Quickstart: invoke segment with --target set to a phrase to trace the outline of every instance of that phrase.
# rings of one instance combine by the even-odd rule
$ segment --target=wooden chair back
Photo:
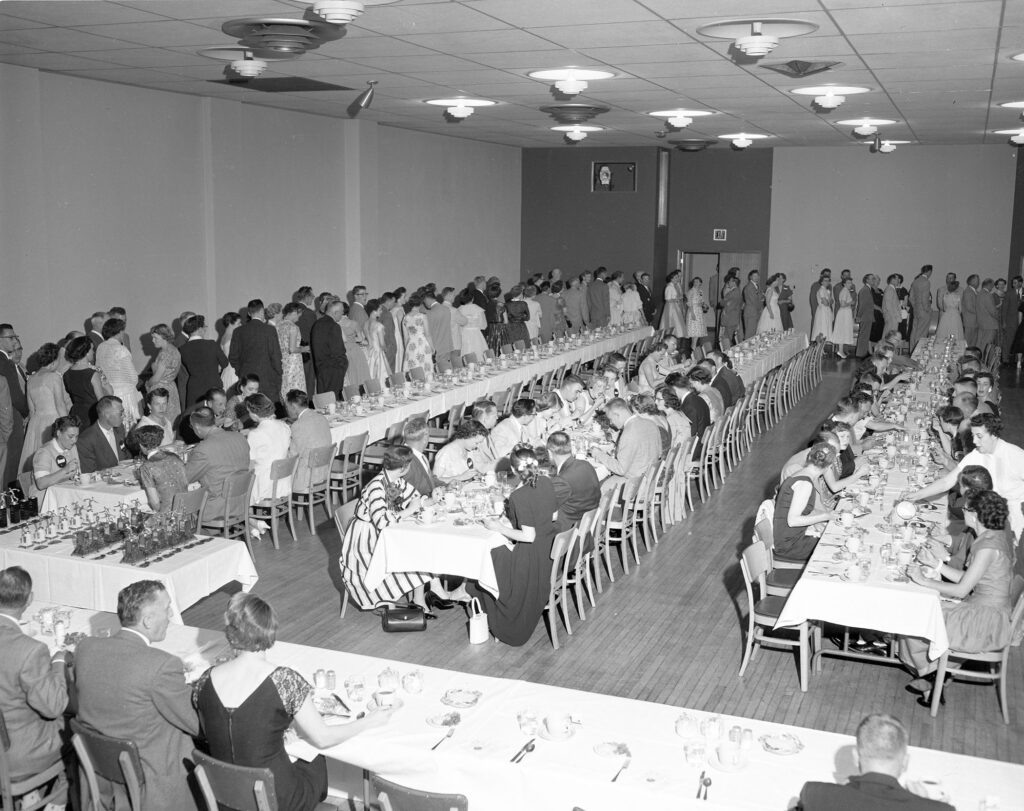
[[[450,355],[438,355],[436,359],[436,368],[439,373],[443,373],[452,370],[452,363]]]
[[[343,387],[343,395],[345,400],[351,402],[356,397],[361,395],[361,386],[358,384],[351,384]]]
[[[84,774],[89,794],[91,811],[101,811],[102,807],[98,785],[97,776],[102,777],[110,782],[124,787],[130,804],[131,811],[143,811],[146,793],[145,778],[137,745],[132,741],[104,735],[86,726],[77,719],[71,719],[70,726],[73,733],[72,742]]]
[[[369,396],[378,396],[382,394],[383,390],[381,382],[375,378],[371,378],[364,381],[363,386],[365,393]]]
[[[337,402],[337,397],[334,391],[320,393],[314,394],[312,399],[314,408],[319,409],[325,408],[332,404]]]
[[[417,366],[408,370],[409,377],[411,381],[420,382],[426,382],[426,375],[425,370],[421,367]]]
[[[468,811],[468,799],[462,794],[443,794],[426,792],[399,785],[372,773],[368,777],[369,796],[367,800],[368,807],[373,811]]]
[[[274,776],[269,768],[243,767],[217,760],[195,749],[191,755],[196,765],[195,776],[208,811],[219,811],[222,807],[242,811],[278,811]]]

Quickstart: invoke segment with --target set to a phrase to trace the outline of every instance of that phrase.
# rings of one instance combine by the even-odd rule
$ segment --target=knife
[[[521,747],[521,748],[510,760],[510,762],[515,762],[520,756],[524,754],[527,748],[530,744],[534,743],[535,739],[534,737]]]
[[[706,771],[702,771],[700,776],[698,780],[698,788],[696,796],[696,799],[700,799],[701,792],[703,785],[703,781],[706,775]]]
[[[347,713],[351,714],[351,710],[348,706],[336,693],[332,692],[331,695],[340,705]]]

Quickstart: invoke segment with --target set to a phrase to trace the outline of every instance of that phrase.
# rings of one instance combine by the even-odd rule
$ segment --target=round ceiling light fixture
[[[226,21],[220,29],[226,34],[237,39],[241,45],[251,49],[256,57],[263,59],[270,57],[284,58],[300,56],[326,42],[339,39],[346,34],[342,27],[319,20],[273,17],[255,17]]]
[[[812,22],[797,19],[775,18],[770,19],[749,18],[726,20],[699,26],[697,32],[704,36],[721,39],[731,39],[735,48],[746,56],[752,58],[760,58],[770,53],[778,46],[781,39],[808,34],[817,30],[819,26]]]
[[[694,118],[713,115],[713,112],[704,110],[678,109],[653,111],[648,114],[654,117],[665,118],[670,126],[677,129],[686,128],[692,124]]]
[[[1011,55],[1010,59],[1014,61],[1024,62],[1024,52],[1022,52]]]
[[[853,132],[857,135],[865,137],[871,136],[877,133],[877,127],[896,123],[894,120],[865,118],[859,119],[846,119],[835,122],[837,125],[854,127]]]
[[[310,8],[315,15],[324,21],[333,25],[346,25],[352,22],[364,13],[366,6],[384,5],[396,2],[398,0],[315,0],[310,7],[310,0],[289,0],[294,4]]]
[[[846,101],[846,96],[870,92],[870,88],[854,86],[822,85],[797,88],[790,90],[792,94],[814,96],[813,103],[824,110],[833,110]]]
[[[1020,110],[1020,116],[1022,121],[1024,121],[1024,101],[1015,101],[1011,102],[1007,102],[1001,103],[998,105],[1003,108]]]
[[[591,125],[558,125],[550,128],[551,130],[563,133],[565,138],[571,142],[577,143],[585,139],[589,133],[603,131],[603,127]]]
[[[1017,145],[1024,145],[1024,128],[1020,128],[1016,129],[995,130],[995,134],[1005,135],[1009,136],[1010,143]]]
[[[569,96],[578,95],[587,89],[589,81],[605,79],[614,77],[614,73],[608,71],[585,68],[573,68],[569,68],[540,70],[528,72],[528,76],[535,79],[553,82],[554,88],[564,95]]]
[[[426,100],[426,104],[445,107],[447,108],[445,112],[450,116],[458,120],[462,120],[470,116],[476,108],[481,107],[493,106],[497,103],[493,100],[474,98],[449,98],[447,99],[434,99]]]
[[[722,140],[730,140],[734,148],[742,150],[752,145],[755,140],[765,139],[772,136],[762,134],[741,132],[737,133],[719,135],[718,138]]]

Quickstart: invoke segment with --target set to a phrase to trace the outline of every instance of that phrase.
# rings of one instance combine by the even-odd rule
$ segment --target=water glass
[[[685,760],[688,766],[697,768],[705,766],[706,754],[706,745],[702,742],[692,742],[685,745],[684,750]]]
[[[517,721],[521,732],[528,736],[537,736],[539,729],[539,719],[536,711],[528,709],[523,709],[517,715]]]
[[[344,685],[348,696],[353,702],[361,702],[365,700],[365,683],[363,677],[359,676],[352,676],[345,679]]]

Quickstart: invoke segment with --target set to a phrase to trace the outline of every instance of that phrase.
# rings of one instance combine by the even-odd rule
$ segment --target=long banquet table
[[[737,771],[722,771],[716,760],[687,763],[684,750],[688,742],[675,733],[677,719],[684,714],[692,720],[690,746],[701,743],[700,724],[714,717],[709,713],[522,681],[494,678],[281,642],[267,653],[273,663],[290,666],[312,681],[315,669],[335,670],[338,693],[360,709],[343,688],[347,677],[363,677],[368,700],[382,672],[391,669],[401,677],[416,669],[422,676],[422,693],[397,690],[402,703],[388,723],[326,752],[332,792],[340,797],[361,790],[357,774],[347,764],[379,773],[386,778],[421,789],[466,794],[470,807],[490,811],[553,810],[620,811],[624,808],[792,809],[804,781],[842,782],[855,771],[852,736],[729,716],[719,717],[725,730],[735,725],[752,731],[753,746]],[[1024,766],[913,747],[906,777],[945,793],[958,809],[977,809],[984,800],[1004,811],[1024,808]],[[187,626],[170,626],[167,639],[158,646],[182,658],[190,681],[227,650],[221,633]],[[550,714],[570,714],[576,723],[569,739],[551,740],[519,731],[517,713],[531,709],[541,720]],[[446,733],[426,720],[451,709],[440,700],[450,688],[480,691],[478,705],[458,711],[462,717],[453,736],[433,749]],[[70,629],[100,634],[118,626],[110,614],[75,611]],[[789,756],[768,753],[758,741],[764,735],[794,735],[803,749]],[[704,770],[711,779],[708,803],[694,799],[698,776]],[[312,757],[317,752],[300,740],[288,745],[292,756]],[[516,765],[509,760],[533,737],[537,748]],[[630,756],[615,752],[617,743],[628,747]],[[28,620],[40,606],[37,602],[25,615]],[[38,626],[30,622],[25,630],[38,634]],[[41,636],[52,648],[54,638]]]
[[[807,333],[794,332],[782,336],[778,343],[756,353],[751,359],[743,361],[736,360],[736,350],[742,351],[750,346],[750,341],[745,341],[731,348],[728,353],[733,359],[733,368],[748,386],[765,375],[774,368],[783,364],[809,346]]]

